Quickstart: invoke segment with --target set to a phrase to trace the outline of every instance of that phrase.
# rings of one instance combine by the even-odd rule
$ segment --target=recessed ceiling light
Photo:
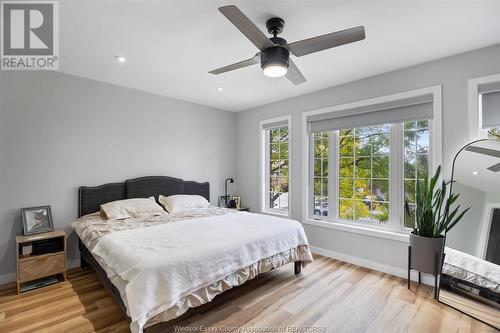
[[[216,87],[216,90],[220,92],[223,91],[223,87]]]
[[[114,60],[119,63],[124,63],[126,62],[126,58],[123,56],[116,56],[115,55]]]
[[[473,171],[472,174],[474,175],[478,175],[478,172],[477,171]]]

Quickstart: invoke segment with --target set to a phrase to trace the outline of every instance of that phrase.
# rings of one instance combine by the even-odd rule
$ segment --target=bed
[[[175,319],[191,309],[210,302],[214,297],[259,275],[292,262],[296,274],[300,273],[302,267],[313,260],[303,228],[299,222],[282,218],[214,207],[155,216],[108,221],[99,214],[100,205],[113,201],[132,198],[143,198],[184,194],[200,195],[209,200],[209,184],[161,176],[151,176],[92,187],[83,186],[79,190],[79,219],[71,224],[78,236],[82,266],[90,266],[97,272],[100,279],[124,312],[131,318],[131,332],[141,332],[146,328],[157,323]]]
[[[445,247],[445,258],[442,271],[441,284],[445,289],[451,289],[465,296],[473,297],[475,299],[490,304],[495,303],[497,307],[500,307],[500,266],[495,264],[449,247]]]

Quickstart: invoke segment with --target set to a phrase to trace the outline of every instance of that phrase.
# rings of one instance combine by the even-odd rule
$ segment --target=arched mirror
[[[439,300],[444,303],[458,310],[476,318],[500,330],[500,141],[490,140],[481,140],[472,143],[463,148],[456,156],[453,173],[453,192],[460,194],[459,201],[462,208],[471,207],[461,222],[446,234],[446,242],[445,255],[440,283]]]

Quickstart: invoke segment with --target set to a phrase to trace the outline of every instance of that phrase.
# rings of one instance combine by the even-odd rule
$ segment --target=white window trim
[[[430,126],[430,134],[431,150],[429,155],[431,171],[434,172],[441,163],[442,159],[442,85],[437,85],[424,88],[412,90],[394,94],[382,96],[325,108],[304,112],[302,116],[303,162],[303,214],[302,219],[303,223],[316,226],[362,234],[378,237],[407,242],[409,229],[403,227],[403,213],[400,207],[396,208],[399,212],[398,216],[393,218],[398,220],[398,228],[358,222],[355,225],[351,222],[347,223],[340,220],[334,220],[326,221],[313,219],[310,215],[311,207],[310,198],[310,194],[312,186],[310,182],[310,153],[311,151],[310,140],[307,118],[313,115],[317,115],[332,112],[342,111],[348,109],[401,100],[403,99],[425,95],[432,94],[433,98],[433,119]],[[399,192],[390,195],[398,195],[402,196],[404,183],[400,179],[398,184],[391,185],[391,190],[398,188]],[[392,161],[390,167],[394,167]]]
[[[358,223],[354,224],[352,222],[349,224],[342,222],[327,222],[322,220],[306,219],[303,223],[323,228],[337,230],[380,238],[388,239],[407,243],[409,238],[409,234],[407,233],[397,232],[389,230],[385,230],[380,228],[368,227],[362,223]]]
[[[469,141],[473,141],[477,139],[485,138],[489,137],[488,136],[487,130],[482,129],[482,115],[480,111],[479,102],[479,85],[497,82],[500,82],[500,74],[495,74],[487,76],[470,79],[468,82],[468,93],[469,115]]]
[[[292,117],[289,113],[289,115],[264,120],[259,122],[259,133],[260,131],[259,140],[259,171],[260,169],[259,193],[260,197],[259,202],[259,210],[261,213],[285,217],[290,217],[292,209],[292,154]],[[266,157],[266,135],[267,131],[262,128],[267,124],[281,121],[286,121],[288,128],[288,158],[289,176],[288,207],[288,211],[279,210],[266,207],[267,200],[266,200],[268,184],[268,177],[267,172],[269,163]]]

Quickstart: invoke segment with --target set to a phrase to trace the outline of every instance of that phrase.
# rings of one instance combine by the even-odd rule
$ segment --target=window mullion
[[[315,202],[314,193],[314,134],[310,131],[308,144],[309,146],[309,171],[310,169],[309,176],[309,191],[308,200],[310,204],[308,205],[309,209],[308,216],[313,217],[314,217]]]
[[[271,154],[271,147],[270,132],[269,130],[265,130],[265,145],[264,143],[265,149],[265,189],[264,194],[265,192],[264,205],[264,211],[269,209],[270,205],[270,176]]]
[[[338,139],[336,131],[328,132],[329,141],[328,160],[328,182],[329,186],[328,195],[328,201],[329,213],[328,220],[332,220],[338,217],[338,160]]]
[[[435,125],[435,121],[433,120],[429,120],[428,126],[429,136],[429,140],[428,161],[428,170],[430,170],[430,174],[434,174],[437,169],[438,165],[437,160],[435,154],[435,149],[434,145],[435,139],[435,133],[434,129]]]

